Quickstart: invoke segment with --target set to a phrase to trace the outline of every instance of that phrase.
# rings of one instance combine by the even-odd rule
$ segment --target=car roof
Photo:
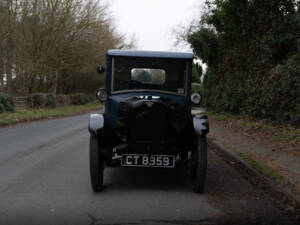
[[[181,52],[177,52],[157,51],[151,51],[131,50],[120,50],[110,49],[112,50],[108,50],[107,55],[110,56],[117,56],[136,57],[144,57],[163,58],[167,58],[186,59],[192,59],[194,58],[194,54],[192,53]]]

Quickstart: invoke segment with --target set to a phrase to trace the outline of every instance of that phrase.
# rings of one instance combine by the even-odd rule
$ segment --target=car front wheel
[[[204,135],[200,135],[202,136],[197,136],[197,145],[195,150],[192,155],[194,164],[193,162],[192,174],[193,184],[192,188],[195,193],[202,193],[203,191],[206,178],[207,162],[207,147],[206,136]]]
[[[103,187],[103,177],[104,163],[100,145],[99,144],[98,136],[91,134],[90,139],[90,147],[89,145],[90,150],[89,154],[90,162],[90,173],[91,185],[94,192],[100,192]]]

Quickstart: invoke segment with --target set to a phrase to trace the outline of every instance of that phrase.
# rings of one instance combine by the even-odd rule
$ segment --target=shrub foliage
[[[13,112],[14,110],[14,106],[13,102],[12,97],[4,93],[0,93],[0,113],[7,112]]]
[[[196,56],[200,58],[208,66],[203,85],[204,103],[207,107],[219,111],[245,114],[259,118],[267,118],[278,121],[288,121],[299,126],[300,122],[300,30],[299,1],[293,0],[270,0],[266,1],[256,0],[251,1],[243,0],[213,0],[206,2],[207,12],[202,17],[197,29],[188,34],[187,38],[193,49]]]
[[[59,95],[55,98],[53,94],[51,93],[34,93],[32,94],[27,96],[27,106],[31,108],[54,108],[58,105],[81,105],[93,102],[96,99],[91,95],[90,95],[82,93],[67,95]]]
[[[74,94],[70,95],[70,100],[71,104],[76,105],[81,105],[89,103],[93,101],[94,101],[94,97],[92,95],[88,95],[83,93],[77,93],[79,94]]]

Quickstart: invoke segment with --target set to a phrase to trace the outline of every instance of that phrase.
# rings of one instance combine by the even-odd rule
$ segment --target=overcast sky
[[[174,48],[174,34],[172,34],[172,30],[178,25],[189,24],[189,22],[199,14],[201,0],[109,0],[110,10],[113,15],[118,31],[128,37],[134,35],[137,40],[137,49],[142,50],[160,50],[164,51],[175,50],[181,50]],[[192,51],[188,49],[182,49],[186,51]]]

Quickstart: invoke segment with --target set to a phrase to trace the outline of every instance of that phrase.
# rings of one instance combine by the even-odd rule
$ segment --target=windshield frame
[[[184,84],[184,90],[185,88],[184,94],[180,94],[176,92],[164,90],[152,89],[127,89],[114,91],[114,79],[115,77],[114,72],[115,66],[114,68],[115,62],[115,57],[111,57],[111,71],[110,88],[112,96],[114,94],[128,93],[133,92],[153,92],[169,94],[183,97],[187,97],[187,96],[189,92],[188,88],[189,74],[189,64],[190,64],[189,60],[184,59],[182,60],[185,60],[185,72],[184,77],[185,75]],[[144,58],[149,58],[147,57],[146,57]],[[156,58],[154,59],[159,59],[157,58]]]

